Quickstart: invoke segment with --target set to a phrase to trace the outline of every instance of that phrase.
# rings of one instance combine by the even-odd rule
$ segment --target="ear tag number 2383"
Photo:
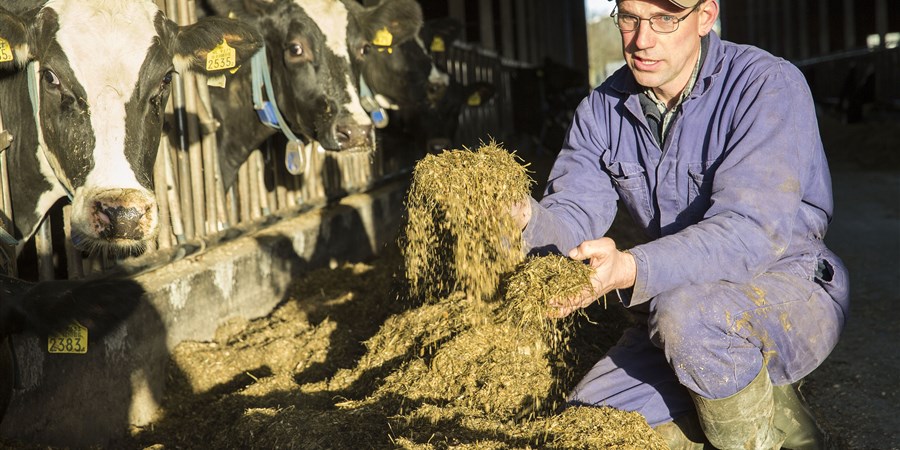
[[[83,354],[87,353],[88,347],[88,329],[77,322],[73,322],[57,333],[48,335],[48,340],[47,344],[48,352],[52,354]]]

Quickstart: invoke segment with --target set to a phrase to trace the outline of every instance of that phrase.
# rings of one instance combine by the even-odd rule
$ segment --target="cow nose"
[[[345,122],[341,122],[335,125],[335,138],[341,149],[346,149],[360,147],[366,147],[371,146],[371,136],[373,128],[373,124],[358,124]]]
[[[433,107],[437,106],[444,96],[447,88],[447,84],[432,83],[428,83],[427,88],[427,99],[430,106]]]
[[[449,150],[451,148],[452,144],[451,140],[447,138],[430,138],[426,143],[426,152],[434,154],[438,154],[445,150]]]
[[[125,192],[117,192],[109,195],[96,198],[93,203],[92,224],[99,238],[110,240],[142,240],[151,230],[153,221],[152,214],[153,203],[145,200],[142,195]]]
[[[145,212],[139,208],[119,206],[104,207],[99,201],[95,206],[96,209],[98,230],[101,237],[107,239],[127,239],[140,240],[143,236],[143,231],[139,223]]]

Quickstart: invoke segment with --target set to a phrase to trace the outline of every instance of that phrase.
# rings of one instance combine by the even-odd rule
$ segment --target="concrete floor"
[[[848,265],[851,281],[851,313],[841,340],[829,358],[807,378],[807,384],[803,389],[821,424],[837,441],[840,449],[900,449],[900,330],[900,170],[871,170],[848,162],[832,164],[835,207],[834,218],[825,241]]]

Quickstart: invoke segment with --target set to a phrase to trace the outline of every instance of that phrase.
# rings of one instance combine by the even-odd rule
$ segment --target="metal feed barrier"
[[[162,137],[154,170],[155,192],[159,210],[160,226],[159,236],[141,256],[121,259],[116,255],[97,253],[87,255],[72,246],[68,231],[71,205],[56,208],[46,217],[34,239],[34,259],[27,258],[17,268],[14,250],[10,245],[3,245],[0,261],[5,261],[5,270],[11,274],[35,273],[38,280],[61,278],[76,279],[102,272],[125,262],[144,268],[159,266],[184,254],[183,248],[201,248],[213,244],[235,227],[250,228],[264,224],[272,215],[299,211],[322,205],[348,194],[363,192],[377,185],[387,177],[382,168],[381,149],[373,155],[324,153],[314,152],[310,172],[296,177],[284,168],[283,158],[274,157],[274,144],[254,150],[241,168],[235,186],[226,192],[219,177],[216,135],[218,124],[212,116],[207,79],[197,74],[187,73],[176,77],[166,112],[172,126]],[[457,145],[473,147],[492,138],[502,141],[513,133],[510,72],[523,65],[465,44],[456,44],[441,58],[453,77],[463,84],[479,81],[492,82],[498,91],[492,100],[478,107],[463,106],[456,141]],[[0,155],[0,225],[10,232],[14,212],[9,201],[9,182],[5,150]],[[183,26],[196,21],[194,2],[189,0],[156,1],[171,19]],[[0,118],[0,144],[9,142],[9,134],[5,133]],[[59,239],[57,229],[61,229],[66,239]]]

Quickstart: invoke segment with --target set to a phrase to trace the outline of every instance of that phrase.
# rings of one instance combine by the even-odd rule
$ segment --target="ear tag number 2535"
[[[7,62],[13,60],[13,54],[9,43],[5,38],[0,37],[0,62]]]
[[[223,70],[232,68],[236,66],[236,50],[228,45],[227,41],[223,39],[221,43],[211,50],[207,55],[206,70],[209,71]]]
[[[48,352],[52,354],[83,354],[87,353],[88,347],[88,329],[77,322],[73,322],[65,328],[57,333],[48,335]]]

